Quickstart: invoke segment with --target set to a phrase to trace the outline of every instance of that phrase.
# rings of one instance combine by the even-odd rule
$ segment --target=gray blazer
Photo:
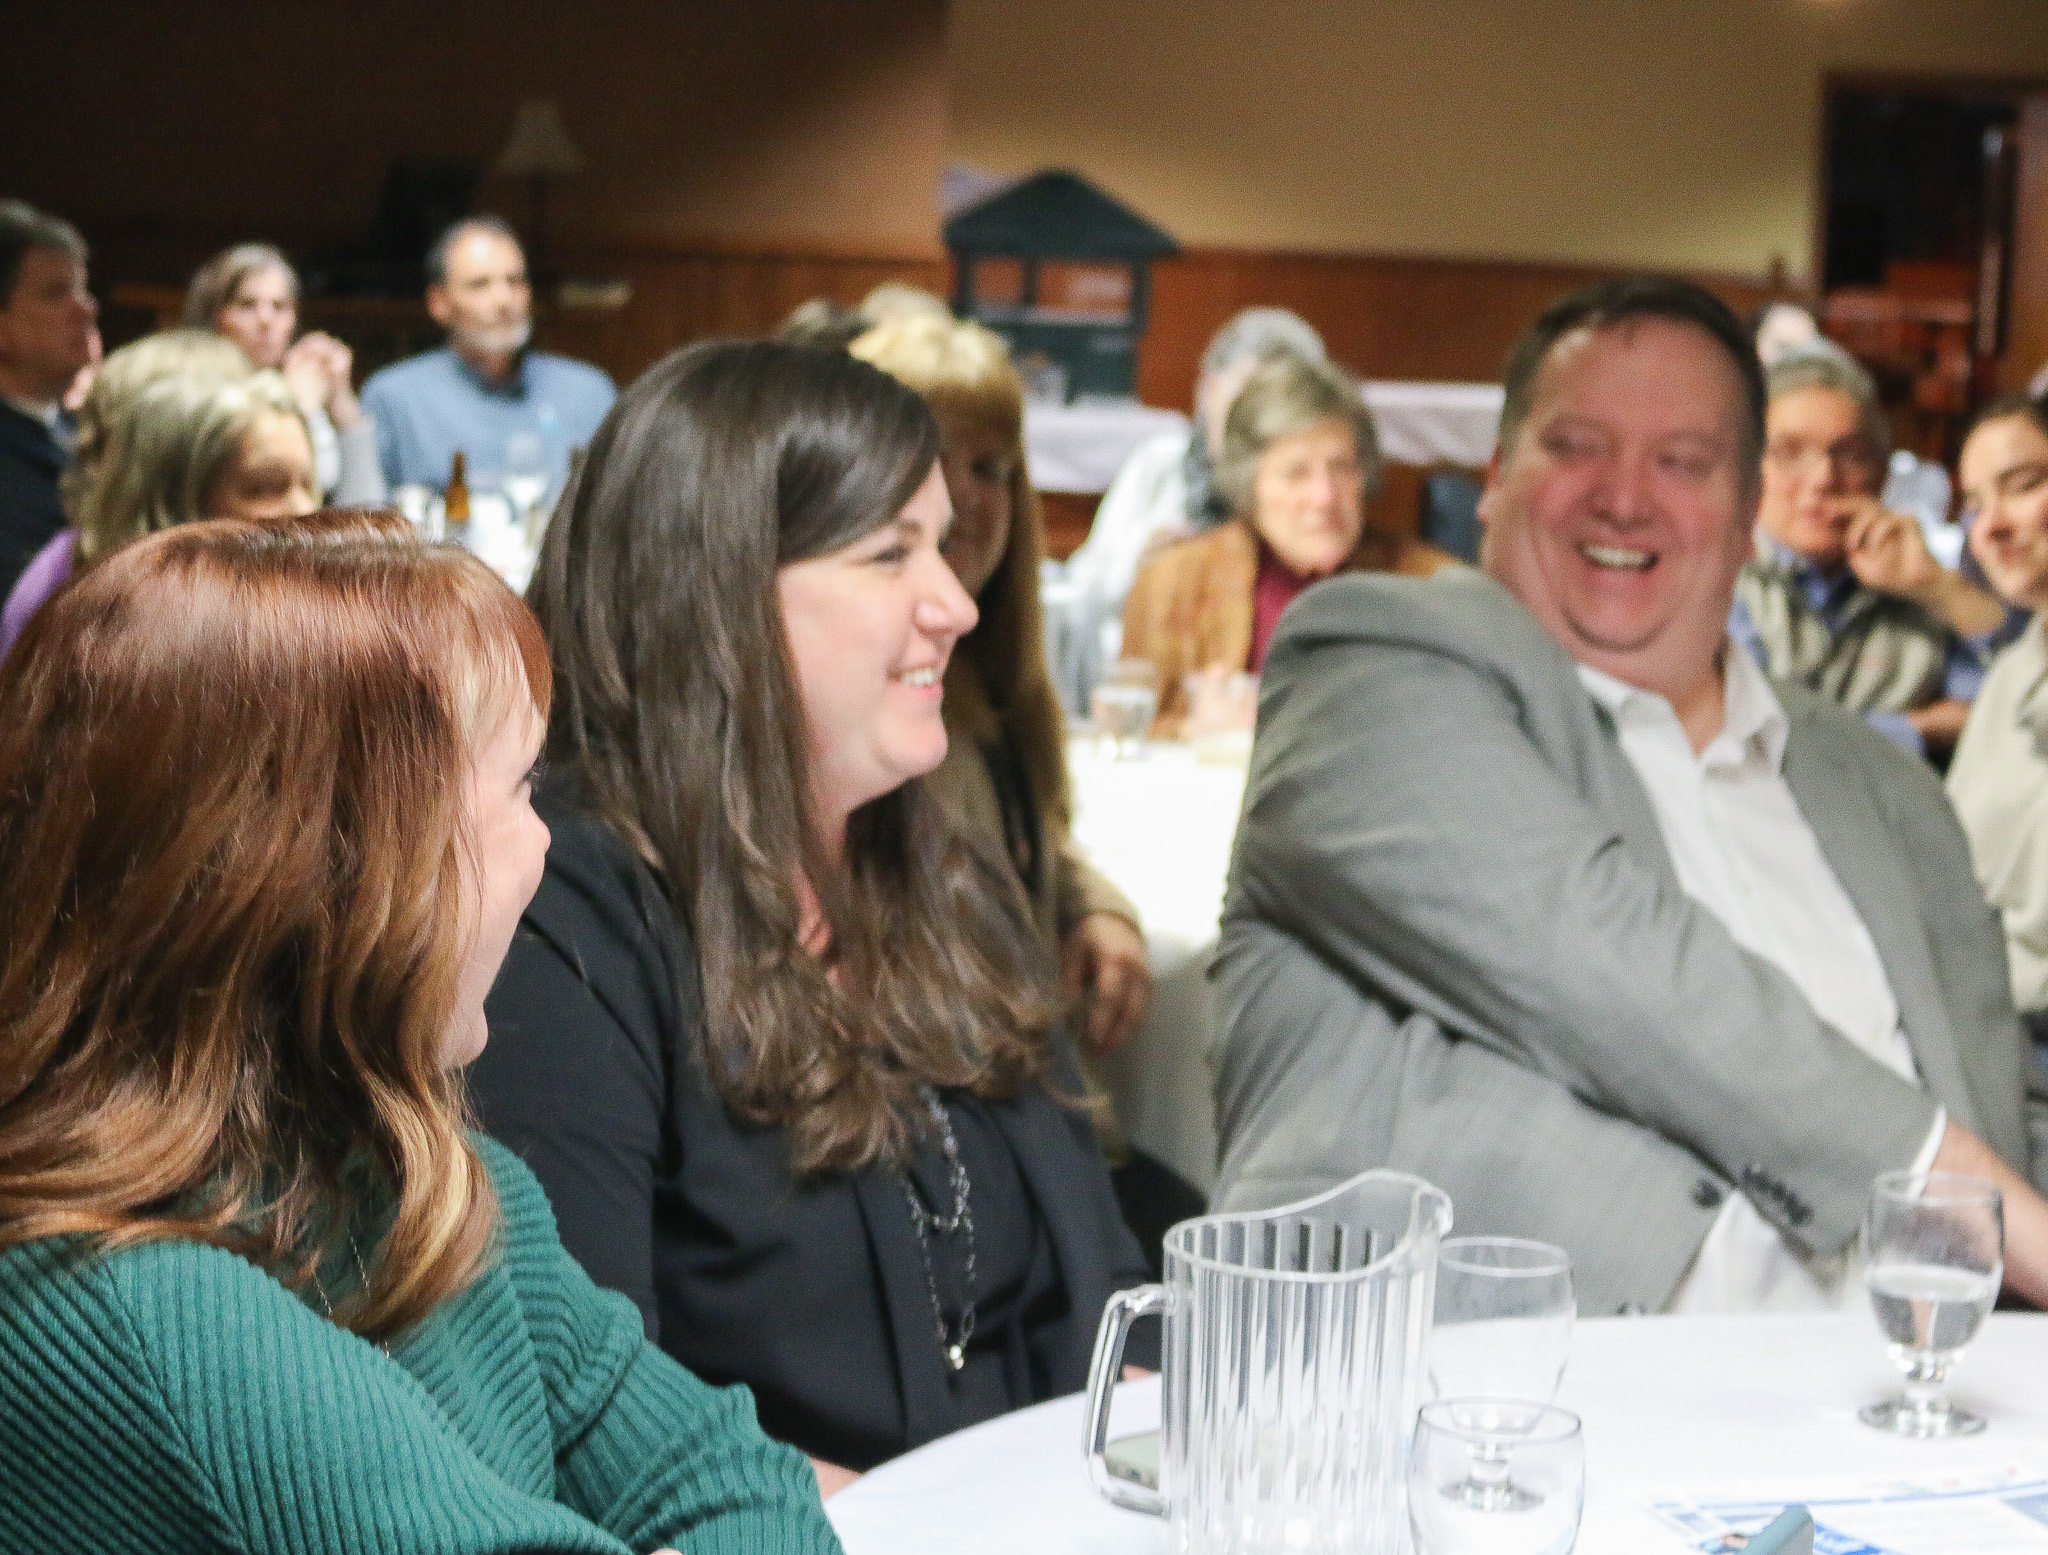
[[[1940,1105],[2038,1183],[2048,1158],[2048,1099],[2010,1003],[2001,932],[1974,879],[1963,835],[1932,772],[1853,717],[1795,688],[1778,688],[1789,719],[1785,778],[1884,960],[1925,1089],[1897,1077],[1820,1021],[1782,972],[1745,951],[1678,886],[1648,797],[1569,658],[1505,589],[1481,573],[1455,568],[1426,582],[1367,575],[1321,584],[1286,613],[1263,670],[1258,735],[1215,966],[1219,1208],[1271,1207],[1378,1164],[1421,1174],[1452,1195],[1459,1233],[1519,1234],[1561,1244],[1573,1255],[1582,1312],[1661,1308],[1683,1277],[1728,1192],[1740,1189],[1795,1246],[1830,1254],[1853,1239],[1874,1174],[1912,1163]]]

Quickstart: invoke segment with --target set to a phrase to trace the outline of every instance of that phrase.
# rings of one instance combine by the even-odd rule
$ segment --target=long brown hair
[[[326,1267],[343,1271],[334,1320],[376,1339],[404,1330],[473,1278],[495,1234],[495,1198],[465,1133],[461,1082],[441,1067],[464,944],[462,861],[470,845],[461,778],[478,746],[529,697],[545,711],[550,683],[544,643],[528,610],[473,557],[412,542],[397,515],[342,511],[290,523],[203,522],[145,537],[92,567],[34,616],[0,675],[0,1166],[0,1247],[58,1234],[83,1234],[111,1247],[176,1236],[231,1248],[302,1290]]]
[[[1037,809],[1064,827],[1070,818],[1064,717],[1046,662],[1039,573],[1044,550],[1042,509],[1028,472],[1023,441],[1023,387],[1003,340],[985,327],[945,316],[913,315],[877,326],[854,342],[850,353],[899,379],[924,398],[944,427],[950,422],[985,431],[1005,444],[1010,457],[1010,529],[1005,552],[977,597],[980,621],[957,645],[947,671],[945,691],[948,722],[975,716],[974,699],[986,698],[986,713],[1010,738],[1022,762]]]
[[[935,466],[938,430],[919,397],[890,377],[842,354],[766,342],[690,346],[656,365],[619,399],[549,530],[530,597],[549,639],[559,690],[549,754],[581,781],[582,799],[655,869],[696,941],[706,1026],[708,1076],[741,1120],[788,1130],[792,1167],[804,1176],[898,1159],[921,1122],[920,1083],[1008,1095],[1044,1069],[1055,998],[1014,871],[956,838],[920,782],[911,781],[850,817],[843,865],[830,862],[814,822],[803,712],[776,593],[779,567],[844,547],[895,518]],[[799,880],[810,882],[830,933],[830,951],[815,957],[799,942]]]

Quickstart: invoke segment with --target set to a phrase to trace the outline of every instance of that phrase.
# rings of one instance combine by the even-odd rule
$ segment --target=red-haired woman
[[[761,1436],[744,1392],[711,1390],[646,1342],[631,1303],[596,1290],[563,1251],[537,1184],[506,1152],[467,1132],[455,1068],[484,1045],[483,996],[541,870],[549,834],[529,805],[529,780],[550,700],[549,659],[531,614],[477,561],[406,541],[392,517],[349,513],[289,527],[214,521],[158,533],[110,555],[34,617],[0,681],[0,1347],[0,1549],[580,1551],[834,1549],[805,1461]]]

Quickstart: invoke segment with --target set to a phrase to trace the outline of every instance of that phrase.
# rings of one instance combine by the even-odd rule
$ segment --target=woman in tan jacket
[[[1370,529],[1363,519],[1367,494],[1379,479],[1380,457],[1372,419],[1356,389],[1337,368],[1288,354],[1266,362],[1248,379],[1229,410],[1215,477],[1237,516],[1213,530],[1166,546],[1142,566],[1125,608],[1122,656],[1152,663],[1159,676],[1160,710],[1155,736],[1182,734],[1189,712],[1188,677],[1258,673],[1279,614],[1309,584],[1341,571],[1388,571],[1424,577],[1455,559],[1433,546]]]
[[[1112,1050],[1136,1030],[1149,1006],[1152,976],[1135,909],[1071,844],[1063,715],[1046,666],[1038,587],[1043,521],[1025,466],[1022,439],[1022,388],[1003,340],[983,327],[945,317],[916,316],[881,324],[856,340],[850,351],[905,383],[925,398],[941,427],[943,467],[955,517],[945,554],[981,612],[978,626],[959,641],[946,672],[943,707],[950,751],[928,783],[958,820],[980,833],[1014,863],[1041,932],[1086,1013],[1074,1026],[1096,1053]]]

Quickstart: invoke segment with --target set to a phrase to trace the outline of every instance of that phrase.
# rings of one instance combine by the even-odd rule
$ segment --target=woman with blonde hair
[[[64,476],[63,492],[70,523],[31,563],[0,611],[0,654],[4,654],[30,616],[77,570],[141,534],[206,517],[270,518],[303,515],[317,508],[310,443],[296,402],[275,373],[253,373],[232,343],[194,331],[177,330],[136,342],[109,357],[81,415],[78,458]]]
[[[0,1548],[63,1549],[577,1551],[836,1549],[802,1458],[763,1439],[744,1393],[707,1388],[647,1343],[630,1304],[595,1290],[559,1245],[541,1190],[508,1152],[466,1131],[459,1067],[486,1043],[484,999],[548,848],[528,787],[551,696],[547,650],[530,612],[474,557],[413,542],[395,515],[354,513],[312,524],[200,523],[149,536],[92,567],[28,626],[0,692],[0,1196]]]
[[[215,331],[238,346],[255,368],[279,370],[290,385],[308,424],[321,489],[339,504],[381,504],[387,497],[373,419],[363,412],[353,386],[353,358],[347,345],[319,331],[296,338],[301,282],[283,252],[268,244],[246,242],[216,254],[195,273],[185,297],[184,324],[190,328]]]
[[[1355,384],[1333,365],[1283,353],[1255,367],[1229,407],[1216,466],[1216,483],[1234,516],[1227,523],[1166,547],[1142,567],[1124,605],[1123,654],[1155,665],[1161,694],[1155,734],[1167,738],[1187,731],[1191,710],[1211,725],[1240,719],[1248,728],[1253,706],[1250,698],[1205,695],[1238,674],[1257,675],[1282,610],[1312,583],[1341,571],[1382,571],[1425,577],[1456,559],[1425,542],[1373,529],[1366,520],[1367,499],[1378,483],[1381,459],[1374,424]],[[1194,709],[1189,681],[1221,714]]]
[[[1032,904],[1035,923],[1063,965],[1070,988],[1087,1000],[1085,1031],[1096,1050],[1114,1049],[1141,1023],[1149,1001],[1150,971],[1134,906],[1079,854],[1067,836],[1070,814],[1063,714],[1047,667],[1038,587],[1044,528],[1038,498],[1029,480],[1022,439],[1023,389],[1004,341],[981,325],[914,314],[872,329],[854,342],[850,353],[885,370],[923,397],[941,428],[941,463],[954,513],[945,555],[981,613],[978,625],[961,639],[946,671],[944,710],[949,737],[948,757],[930,780],[956,819],[985,840],[1016,869]]]

